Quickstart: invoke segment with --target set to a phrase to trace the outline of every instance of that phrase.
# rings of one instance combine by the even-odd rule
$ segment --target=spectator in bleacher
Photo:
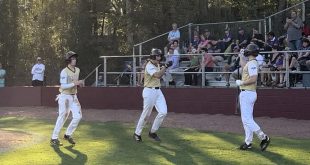
[[[214,63],[218,66],[220,65],[219,63],[223,61],[224,61],[224,55],[220,54],[216,54],[221,52],[221,50],[218,45],[217,42],[218,41],[210,41],[207,45],[208,53],[211,53],[213,57],[212,58]]]
[[[235,72],[235,74],[239,74],[236,72],[238,72],[239,64],[240,59],[238,55],[240,50],[238,46],[234,46],[233,50],[233,54],[234,53],[236,54],[231,55],[228,57],[228,61],[226,65],[225,64],[224,69],[223,71],[226,72]],[[226,74],[224,74],[224,75],[226,82],[226,86],[229,87],[230,85],[229,81],[230,79],[230,74],[228,73]],[[235,76],[238,77],[238,75]]]
[[[181,54],[180,53],[179,45],[179,41],[177,40],[175,40],[171,43],[173,44],[169,47],[174,49],[174,53],[172,54],[177,55]]]
[[[211,33],[208,29],[204,29],[204,35],[206,40],[213,40],[212,35],[211,37]]]
[[[227,49],[232,42],[232,38],[233,40],[231,33],[230,34],[230,29],[228,28],[225,29],[225,34],[223,38],[224,39],[218,40],[219,47],[220,46],[222,50],[223,53],[226,49]]]
[[[194,37],[190,44],[190,48],[193,49],[193,48],[197,50],[198,48],[198,46],[200,42],[199,36],[198,35],[194,35]]]
[[[200,36],[200,42],[198,46],[197,52],[200,53],[202,49],[202,48],[206,48],[207,45],[210,41],[206,39],[204,35],[202,33]]]
[[[213,56],[209,53],[207,48],[203,48],[202,50],[204,61],[200,64],[202,65],[200,66],[205,68],[205,72],[213,72],[214,65]]]
[[[249,41],[249,37],[245,34],[245,30],[241,27],[238,28],[238,33],[236,41],[236,43],[241,49],[246,47],[248,45]]]
[[[286,18],[286,23],[284,26],[284,27],[287,31],[287,36],[289,47],[292,50],[297,50],[301,49],[302,45],[301,47],[302,32],[301,30],[303,26],[303,24],[301,18],[299,17],[298,16],[296,11],[292,11],[291,13],[291,17],[290,18]]]
[[[308,71],[308,69],[306,63],[309,59],[310,61],[310,52],[303,52],[299,53],[299,54],[297,59],[293,57],[292,60],[290,67],[291,68],[293,68],[299,65],[300,66],[300,70],[303,71]],[[310,50],[310,41],[306,38],[304,38],[302,44],[302,49],[300,50]]]
[[[190,66],[188,68],[184,70],[185,74],[184,73],[185,77],[185,85],[198,85],[198,81],[197,74],[195,73],[185,73],[188,72],[198,72],[199,70],[199,56],[195,55],[190,55]]]
[[[259,32],[257,29],[253,28],[252,31],[252,40],[254,43],[255,44],[261,49],[264,47],[265,40],[264,36],[260,33]]]
[[[272,49],[272,47],[280,45],[279,44],[279,42],[274,33],[274,31],[273,33],[272,31],[268,33],[267,36],[267,42],[265,44],[265,51],[271,51]]]
[[[170,47],[168,53],[166,60],[166,62],[172,61],[172,66],[171,66],[166,70],[170,70],[178,68],[179,66],[180,55],[177,53],[176,55],[176,52],[174,48],[175,47]]]
[[[4,87],[5,85],[5,80],[6,72],[2,67],[2,63],[0,63],[0,87]]]
[[[172,24],[172,29],[169,33],[168,38],[169,43],[171,44],[174,42],[172,41],[178,40],[179,42],[180,36],[180,32],[177,27],[177,24],[175,23]]]

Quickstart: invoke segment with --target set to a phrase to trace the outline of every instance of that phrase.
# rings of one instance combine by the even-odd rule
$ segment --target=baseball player
[[[160,63],[163,59],[163,54],[161,50],[155,48],[151,50],[150,61],[146,65],[144,75],[144,87],[142,95],[143,97],[143,111],[137,124],[135,132],[133,136],[138,143],[142,141],[141,135],[144,125],[145,127],[146,122],[150,115],[154,106],[155,106],[158,113],[154,121],[151,129],[149,133],[149,137],[156,141],[161,141],[156,133],[163,121],[167,113],[167,106],[165,98],[160,88],[160,81],[161,77],[165,74],[166,69],[172,65],[172,62],[169,62],[160,68]]]
[[[258,63],[256,57],[259,52],[259,47],[255,44],[249,44],[246,48],[244,52],[244,56],[249,58],[247,64],[241,56],[240,61],[243,71],[242,72],[242,80],[236,80],[236,85],[239,86],[241,91],[239,96],[241,113],[241,117],[243,125],[245,132],[245,143],[240,146],[240,150],[246,150],[252,147],[253,134],[254,132],[261,141],[260,146],[262,151],[266,150],[270,142],[270,138],[265,134],[254,120],[253,117],[253,109],[257,96],[256,90],[258,73]]]
[[[60,83],[61,85],[59,89],[60,93],[55,100],[58,101],[59,109],[58,113],[59,113],[52,136],[50,143],[56,146],[61,146],[62,144],[58,139],[59,133],[71,111],[73,118],[66,131],[64,138],[66,140],[73,145],[75,145],[75,142],[72,137],[73,132],[75,131],[82,117],[81,108],[80,104],[77,97],[77,86],[84,86],[84,81],[79,79],[80,69],[76,67],[76,65],[78,54],[72,51],[66,52],[65,59],[68,66],[62,70],[60,76]]]

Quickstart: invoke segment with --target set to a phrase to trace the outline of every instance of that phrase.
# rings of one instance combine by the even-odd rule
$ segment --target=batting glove
[[[236,84],[237,86],[241,86],[245,83],[244,82],[240,80],[236,80]]]

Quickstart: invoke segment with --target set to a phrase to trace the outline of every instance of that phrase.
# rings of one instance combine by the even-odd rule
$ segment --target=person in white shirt
[[[33,66],[31,71],[32,77],[32,86],[43,86],[44,76],[45,66],[42,62],[42,61],[41,57],[37,57],[37,63]]]
[[[171,43],[172,45],[173,41],[178,40],[179,42],[180,36],[180,32],[177,28],[177,24],[175,23],[173,23],[172,26],[173,29],[169,32],[168,39],[170,45]]]

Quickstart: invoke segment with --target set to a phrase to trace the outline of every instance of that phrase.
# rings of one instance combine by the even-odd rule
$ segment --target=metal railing
[[[95,71],[96,73],[96,81],[95,83],[97,87],[98,85],[98,75],[101,74],[103,75],[103,79],[102,86],[106,87],[110,85],[107,84],[107,79],[108,75],[122,74],[126,75],[130,75],[131,79],[130,80],[129,86],[137,87],[137,74],[143,74],[142,72],[136,71],[139,67],[136,59],[142,57],[147,57],[150,55],[132,55],[130,56],[102,56],[99,58],[103,59],[103,70],[99,70],[97,69],[101,66],[100,65],[96,67]],[[284,55],[285,70],[281,71],[260,71],[259,73],[285,74],[286,86],[288,88],[290,88],[290,74],[310,74],[310,71],[291,71],[289,68],[289,60],[292,53],[301,53],[310,52],[310,50],[301,50],[297,51],[268,51],[260,52],[261,55],[266,54],[281,53],[285,54]],[[132,70],[130,71],[124,71],[120,72],[116,71],[109,71],[107,70],[108,66],[108,59],[119,58],[128,58],[128,57],[132,58]],[[214,72],[206,72],[204,67],[200,67],[200,71],[196,72],[186,72],[186,73],[183,71],[173,72],[173,74],[182,74],[180,75],[189,74],[196,74],[201,75],[201,87],[205,87],[206,79],[206,75],[219,74],[232,74],[233,72],[222,71]],[[203,59],[204,54],[180,54],[180,56],[200,56],[201,62],[202,63],[204,63],[204,57]],[[210,53],[208,54],[215,55],[219,55],[230,56],[239,53]]]

